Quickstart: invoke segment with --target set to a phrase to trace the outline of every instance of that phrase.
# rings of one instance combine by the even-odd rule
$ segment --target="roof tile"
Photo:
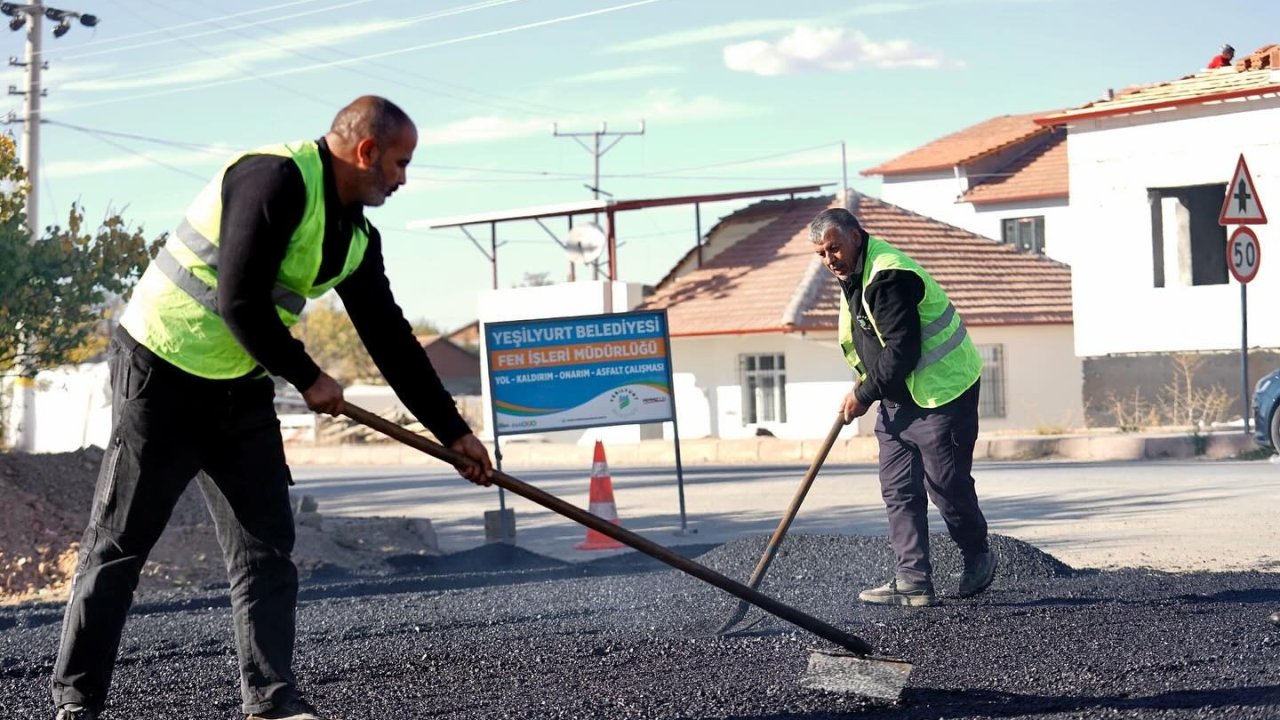
[[[1269,65],[1270,51],[1264,47],[1268,61],[1264,67],[1255,67],[1264,63],[1254,61],[1256,53],[1233,67],[1208,70],[1175,80],[1132,88],[1116,93],[1114,97],[1087,104],[1081,107],[1045,116],[1038,121],[1042,124],[1057,124],[1079,119],[1125,114],[1242,97],[1280,92],[1280,78]]]
[[[994,203],[1056,198],[1067,198],[1069,193],[1066,133],[1059,133],[1053,140],[1027,153],[1003,169],[999,176],[970,188],[961,198],[978,205]]]
[[[641,309],[666,309],[673,336],[689,336],[836,329],[839,304],[838,285],[824,268],[816,293],[805,293],[803,285],[817,261],[806,227],[818,212],[835,204],[831,196],[772,203],[776,219],[708,261],[703,267],[666,279],[642,305]],[[970,326],[1072,323],[1070,270],[1066,265],[1040,256],[1018,253],[1014,248],[867,196],[859,196],[858,213],[868,232],[895,245],[916,259],[945,289]]]
[[[1044,127],[1037,124],[1036,120],[1045,116],[1045,112],[1017,115],[1006,115],[990,119],[941,138],[877,166],[861,171],[861,175],[890,175],[950,168],[967,163],[1047,131]]]

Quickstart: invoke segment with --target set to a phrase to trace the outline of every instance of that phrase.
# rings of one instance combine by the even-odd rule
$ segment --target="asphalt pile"
[[[945,598],[938,608],[863,607],[855,599],[859,589],[888,579],[891,554],[884,537],[789,535],[761,590],[868,640],[880,654],[909,659],[917,668],[900,702],[892,705],[799,687],[809,649],[825,642],[770,616],[741,633],[720,637],[710,634],[727,616],[737,599],[634,552],[573,565],[495,544],[453,555],[405,560],[397,573],[375,578],[314,577],[302,590],[296,667],[303,689],[328,717],[348,719],[402,717],[585,719],[618,718],[1086,718],[1280,718],[1280,631],[1264,621],[1280,604],[1280,574],[1075,570],[1013,537],[992,537],[1002,565],[995,585],[976,599]],[[107,718],[237,718],[238,689],[226,594],[181,587],[141,595],[126,630]],[[48,717],[47,679],[56,650],[61,607],[48,602],[0,609],[0,717]],[[682,552],[729,576],[745,580],[764,546],[764,536],[713,547],[683,547]],[[960,561],[949,538],[935,537],[936,581],[944,595],[953,590]]]
[[[74,452],[54,454],[0,453],[0,547],[0,604],[37,600],[64,601],[75,569],[80,539],[88,521],[103,451],[95,446]],[[429,523],[398,518],[354,518],[324,517],[318,511],[297,512],[298,524],[294,558],[303,577],[383,573],[401,561],[413,562],[416,556],[438,552]],[[145,592],[185,586],[221,588],[227,582],[215,529],[198,484],[193,481],[181,496],[162,535],[141,572],[140,587]]]

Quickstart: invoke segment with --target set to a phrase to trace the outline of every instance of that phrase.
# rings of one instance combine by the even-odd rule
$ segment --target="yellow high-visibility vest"
[[[273,296],[279,317],[287,327],[296,323],[308,299],[318,298],[355,271],[363,259],[369,240],[366,228],[353,224],[350,247],[340,274],[324,283],[316,284],[322,256],[325,227],[324,170],[318,144],[314,140],[265,147],[239,155],[223,167],[187,208],[184,218],[141,277],[120,322],[133,338],[163,359],[189,373],[208,379],[227,379],[245,376],[258,364],[237,341],[218,311],[217,290],[223,179],[228,168],[247,155],[268,154],[291,158],[300,169],[307,193],[301,221],[293,233],[277,276]]]
[[[887,270],[904,270],[912,272],[921,278],[926,290],[918,306],[921,328],[921,356],[915,367],[907,376],[906,385],[914,402],[921,407],[934,408],[947,404],[968,390],[980,378],[983,362],[968,334],[966,327],[945,292],[923,268],[906,254],[879,238],[871,237],[868,241],[867,255],[862,274],[862,307],[883,347],[884,340],[866,300],[865,289],[877,273]],[[853,342],[851,309],[842,290],[838,337],[847,362],[861,380],[866,374]]]

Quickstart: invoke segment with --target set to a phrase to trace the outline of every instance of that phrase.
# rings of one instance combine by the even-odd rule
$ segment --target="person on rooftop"
[[[1226,67],[1231,67],[1235,52],[1233,47],[1228,44],[1224,44],[1221,48],[1220,53],[1214,56],[1210,61],[1207,67],[1209,69],[1214,69]]]

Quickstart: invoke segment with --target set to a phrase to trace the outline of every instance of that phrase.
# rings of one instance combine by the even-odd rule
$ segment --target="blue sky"
[[[990,116],[1078,106],[1127,85],[1171,79],[1197,71],[1227,41],[1243,54],[1280,39],[1280,3],[1237,0],[904,0],[900,2],[717,0],[313,0],[202,3],[149,0],[70,0],[53,6],[99,16],[96,29],[76,25],[61,39],[45,34],[44,117],[41,145],[41,221],[60,222],[72,202],[82,203],[91,219],[116,209],[153,236],[176,224],[187,202],[230,154],[262,144],[320,136],[338,108],[362,93],[384,94],[405,108],[418,123],[422,138],[405,188],[369,215],[382,231],[392,284],[407,315],[451,328],[475,319],[476,292],[491,285],[490,261],[458,230],[410,230],[414,220],[590,199],[592,156],[571,139],[551,135],[554,122],[565,132],[646,128],[645,135],[624,138],[602,158],[601,187],[621,200],[841,181],[840,142],[845,142],[852,185],[874,195],[879,185],[857,171]],[[620,279],[655,283],[695,241],[693,208],[627,212],[618,218]],[[541,271],[563,281],[569,267],[562,250],[535,224],[500,225],[499,284],[508,288]],[[703,206],[703,229],[748,201]],[[5,52],[22,57],[25,32],[12,32]],[[24,86],[21,69],[8,69],[8,84]],[[11,95],[9,109],[21,115],[21,98]]]

